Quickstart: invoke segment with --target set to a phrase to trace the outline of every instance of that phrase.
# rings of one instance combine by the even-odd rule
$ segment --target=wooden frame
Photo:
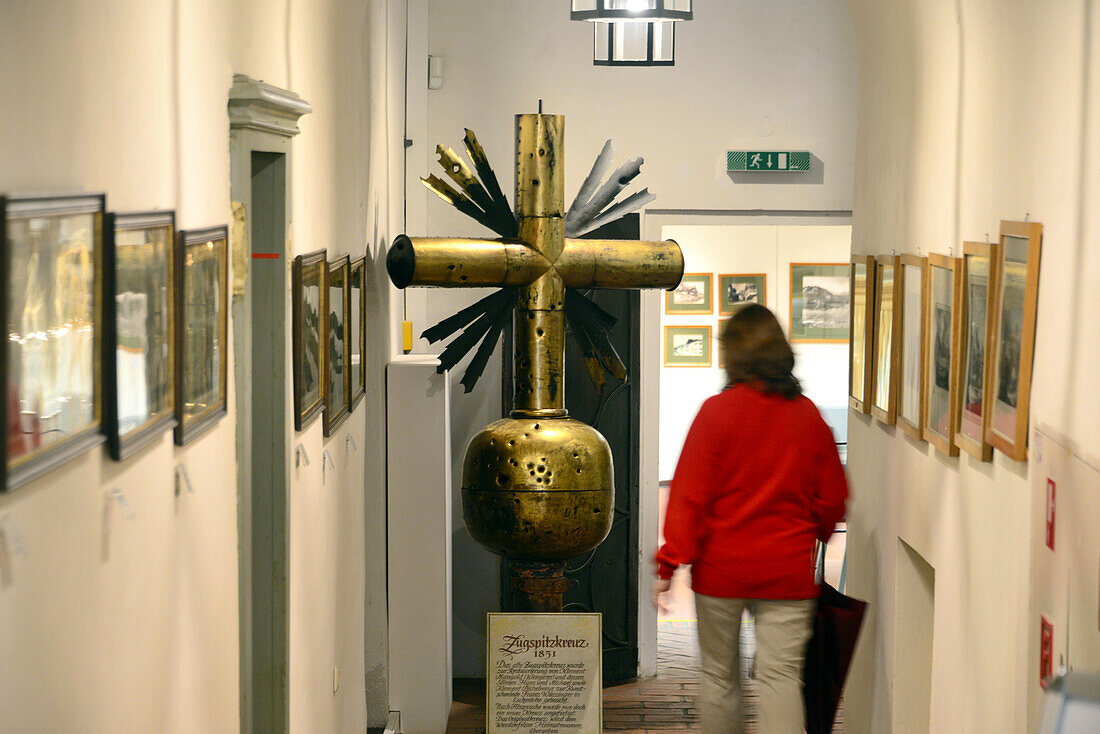
[[[103,261],[105,220],[105,194],[77,194],[44,196],[0,196],[0,316],[7,332],[0,342],[0,384],[6,389],[0,412],[5,432],[0,465],[0,491],[16,488],[60,466],[103,441],[102,420]],[[45,370],[46,363],[57,364],[61,369]]]
[[[991,414],[985,437],[989,443],[1017,462],[1027,459],[1028,417],[1036,320],[1042,233],[1042,225],[1038,223],[1001,221],[997,274],[996,322],[993,345]]]
[[[954,441],[958,418],[958,397],[961,354],[959,346],[962,323],[962,259],[932,253],[928,258],[927,336],[926,359],[927,378],[924,431],[925,438],[939,450],[949,456],[958,456],[958,449]],[[941,283],[950,293],[941,294]]]
[[[992,405],[992,387],[991,360],[996,311],[993,305],[997,291],[996,270],[999,245],[994,243],[965,242],[962,267],[963,293],[961,300],[961,321],[964,326],[960,333],[959,419],[954,441],[959,448],[980,461],[991,461],[993,446],[986,440],[990,411],[985,408]]]
[[[351,331],[350,367],[353,371],[351,378],[352,385],[350,410],[354,411],[359,402],[365,397],[366,371],[365,347],[366,343],[366,300],[365,277],[365,255],[351,262],[349,281],[350,310],[349,327]],[[354,292],[358,288],[358,299]],[[357,356],[358,364],[354,363]]]
[[[733,314],[737,305],[746,302],[754,302],[767,307],[767,279],[765,273],[750,273],[746,274],[721,274],[717,275],[718,289],[718,315],[728,316]],[[757,294],[754,299],[746,298],[736,303],[729,301],[727,297],[729,288],[739,281],[751,281],[744,284],[754,286]],[[738,295],[742,294],[739,289]]]
[[[871,410],[872,416],[885,424],[892,425],[896,423],[897,405],[897,386],[900,350],[898,337],[901,329],[901,295],[903,287],[899,255],[876,257],[875,333],[872,366],[873,370]]]
[[[924,440],[924,426],[926,418],[927,365],[928,299],[927,258],[911,255],[901,255],[900,260],[901,286],[901,327],[899,343],[899,374],[897,382],[897,423],[905,433],[918,440]],[[913,275],[919,275],[919,283],[914,284]],[[915,396],[911,395],[911,389],[915,391]]]
[[[178,233],[175,262],[176,292],[175,326],[176,352],[175,386],[176,412],[175,442],[183,446],[211,428],[227,414],[228,310],[228,228],[222,225],[203,229],[182,230]],[[214,361],[218,375],[208,375],[203,385],[202,373],[196,374],[190,371],[194,360],[203,358]],[[207,280],[200,280],[198,276],[207,276]]]
[[[345,255],[327,264],[326,289],[327,314],[325,320],[328,329],[325,380],[325,402],[323,414],[323,433],[328,438],[346,419],[350,413],[351,397],[351,375],[348,344],[350,333],[350,257]],[[332,299],[334,288],[339,290],[341,301],[339,307],[342,320],[334,325],[335,306]]]
[[[854,256],[850,265],[850,321],[848,393],[850,407],[864,414],[870,414],[872,400],[874,323],[876,272],[874,255]]]
[[[712,314],[714,310],[713,305],[713,273],[685,273],[679,285],[674,289],[665,293],[665,313],[669,315],[676,315],[685,314],[689,315]],[[694,300],[698,284],[703,286],[702,300],[697,303]]]
[[[163,433],[176,425],[175,384],[175,217],[172,211],[107,215],[104,269],[104,386],[105,400],[104,415],[109,454],[120,462],[158,439]],[[145,395],[139,395],[134,392],[140,384],[145,386]]]
[[[791,343],[843,343],[850,341],[850,323],[843,326],[828,323],[840,315],[849,316],[850,310],[850,263],[790,263],[790,287],[788,337]],[[807,278],[827,279],[832,283],[832,290],[817,283],[811,284],[804,283]],[[812,310],[807,304],[807,287],[813,288],[815,302]],[[819,324],[806,325],[806,312],[812,313]]]
[[[295,431],[304,431],[320,415],[324,407],[327,369],[327,328],[323,328],[328,307],[327,271],[326,250],[322,249],[294,257],[292,272],[292,352],[294,392],[293,396]],[[314,288],[318,291],[315,304],[306,289]]]
[[[711,367],[713,360],[713,348],[712,329],[711,325],[682,325],[670,326],[666,325],[664,329],[663,350],[665,367]],[[676,354],[677,349],[683,350],[690,345],[682,343],[680,347],[676,346],[675,341],[677,336],[694,336],[700,341],[701,350],[699,355],[689,354]]]

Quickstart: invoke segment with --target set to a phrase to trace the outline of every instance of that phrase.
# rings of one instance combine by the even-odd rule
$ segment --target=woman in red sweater
[[[703,733],[742,732],[738,642],[742,611],[747,609],[755,615],[759,731],[765,734],[802,734],[801,670],[818,590],[814,578],[815,539],[826,542],[844,513],[848,487],[831,432],[792,374],[794,355],[773,313],[761,305],[749,303],[728,320],[720,337],[729,379],[728,388],[704,402],[687,435],[673,479],[664,528],[665,543],[657,553],[658,576],[652,591],[658,606],[678,565],[690,565],[697,610],[702,672],[700,715]]]

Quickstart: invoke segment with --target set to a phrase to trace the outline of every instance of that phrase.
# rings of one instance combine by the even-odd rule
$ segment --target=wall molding
[[[249,129],[290,138],[299,133],[298,120],[304,115],[312,112],[312,106],[297,94],[251,78],[243,74],[235,74],[232,88],[229,93],[228,107],[231,130]]]

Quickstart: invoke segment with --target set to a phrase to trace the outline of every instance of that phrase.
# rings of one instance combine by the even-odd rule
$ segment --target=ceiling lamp
[[[692,0],[572,0],[571,19],[591,21],[594,27],[594,65],[674,65],[674,30],[676,20],[692,20]]]

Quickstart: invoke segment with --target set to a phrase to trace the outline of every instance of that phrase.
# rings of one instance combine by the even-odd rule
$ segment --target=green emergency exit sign
[[[810,153],[806,151],[727,151],[727,171],[733,172],[758,171],[808,171],[810,166]]]

